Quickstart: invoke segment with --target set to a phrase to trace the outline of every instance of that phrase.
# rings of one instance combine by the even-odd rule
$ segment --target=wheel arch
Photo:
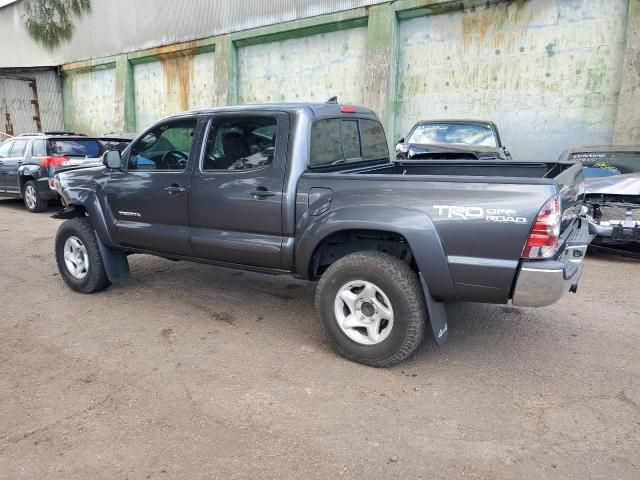
[[[337,235],[344,235],[350,232],[375,232],[385,235],[390,235],[401,241],[405,241],[409,252],[411,252],[416,269],[424,278],[431,295],[439,300],[455,300],[455,291],[449,270],[446,256],[433,222],[425,213],[409,208],[382,206],[380,207],[349,207],[329,212],[308,224],[296,246],[296,270],[303,278],[314,280],[317,276],[317,271],[314,272],[314,262],[317,267],[317,257],[323,246]],[[360,250],[356,249],[350,251],[347,247],[345,255]],[[334,257],[334,262],[344,255]]]
[[[104,210],[95,191],[85,188],[68,188],[63,191],[62,199],[66,207],[64,211],[59,213],[59,218],[70,218],[84,216],[88,217],[100,241],[105,247],[113,249],[118,247],[112,238],[108,221],[116,221],[109,218],[109,214]]]

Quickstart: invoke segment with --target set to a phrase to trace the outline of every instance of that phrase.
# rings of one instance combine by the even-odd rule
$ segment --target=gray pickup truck
[[[406,358],[418,347],[429,324],[439,345],[447,338],[445,303],[469,301],[532,306],[547,306],[578,287],[589,230],[581,215],[584,193],[582,165],[568,162],[457,161],[391,162],[385,133],[376,115],[368,109],[329,103],[229,107],[181,113],[162,120],[135,139],[121,154],[115,150],[104,154],[104,166],[60,173],[54,182],[66,208],[55,217],[65,219],[56,236],[55,251],[60,274],[70,288],[88,294],[125,279],[129,272],[127,255],[139,253],[273,273],[292,274],[308,280],[318,280],[316,301],[321,323],[335,349],[349,359],[372,366],[389,366]]]

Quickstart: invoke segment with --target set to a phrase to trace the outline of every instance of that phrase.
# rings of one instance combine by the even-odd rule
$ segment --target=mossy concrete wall
[[[237,51],[238,87],[238,99],[240,103],[256,103],[309,101],[324,102],[336,94],[341,101],[349,103],[363,104],[363,88],[366,62],[367,28],[362,27],[350,29],[241,47]]]
[[[457,118],[487,118],[496,122],[514,157],[524,159],[556,158],[569,146],[582,143],[610,143],[612,138],[622,75],[628,0],[561,1],[555,0],[536,0],[528,2],[512,2],[401,21],[400,28],[396,138],[405,135],[413,124],[420,119]]]
[[[635,138],[640,112],[622,101],[621,90],[631,102],[640,88],[634,74],[638,24],[629,15],[638,0],[523,0],[512,1],[438,0],[400,0],[396,1],[178,44],[63,66],[65,89],[65,119],[66,127],[97,134],[96,130],[140,130],[161,116],[189,108],[243,103],[289,101],[322,101],[336,94],[341,102],[362,104],[373,108],[382,118],[392,143],[420,118],[473,117],[497,121],[503,132],[504,140],[517,158],[554,158],[571,145]],[[116,65],[112,109],[107,93],[111,87],[105,75],[85,76],[104,67]],[[84,107],[88,98],[100,106]],[[107,82],[98,87],[88,83]]]
[[[133,65],[133,77],[135,104],[135,116],[138,129],[146,128],[161,118],[176,112],[198,108],[209,107],[217,105],[215,93],[215,61],[213,52],[199,54],[173,55]]]

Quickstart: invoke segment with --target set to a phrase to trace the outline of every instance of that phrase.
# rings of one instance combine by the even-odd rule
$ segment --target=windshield
[[[497,141],[492,128],[488,126],[450,123],[430,123],[417,125],[407,141],[408,143],[419,144],[437,144],[472,145],[491,147],[497,147]]]
[[[631,173],[640,172],[640,152],[575,152],[569,158],[570,160],[579,161],[583,164],[585,177],[600,177]]]
[[[97,140],[83,139],[76,139],[72,140],[62,139],[50,140],[51,154],[72,157],[99,157],[101,152],[101,145]]]

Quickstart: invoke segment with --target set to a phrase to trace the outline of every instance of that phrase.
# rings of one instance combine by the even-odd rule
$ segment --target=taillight
[[[63,156],[46,156],[41,158],[40,163],[41,167],[56,167],[70,165],[70,158]]]
[[[356,108],[353,106],[348,106],[344,105],[346,106],[341,106],[341,112],[344,113],[356,113]]]
[[[536,218],[533,226],[522,254],[522,258],[535,259],[549,258],[554,256],[558,248],[561,225],[561,206],[560,197],[557,195],[548,200],[541,209]]]

